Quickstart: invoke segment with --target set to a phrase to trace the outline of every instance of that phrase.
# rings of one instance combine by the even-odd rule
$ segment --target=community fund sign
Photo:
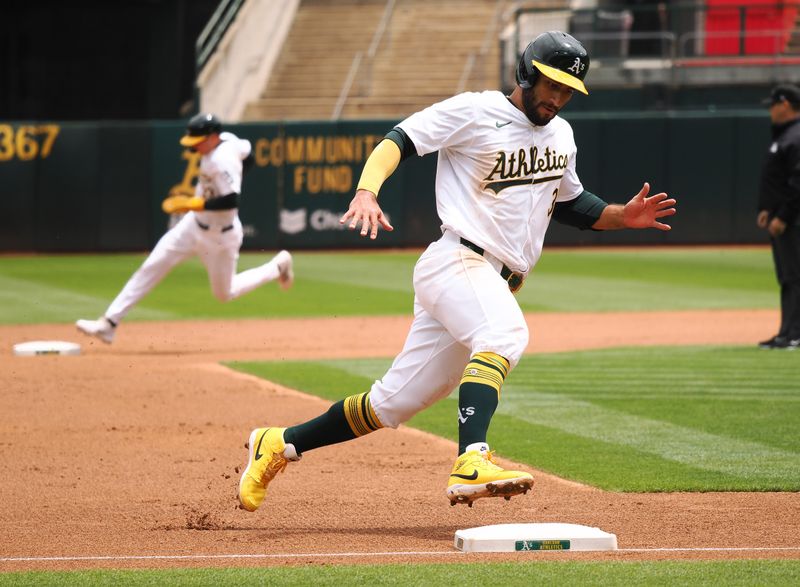
[[[279,209],[278,228],[281,241],[288,245],[337,245],[344,246],[357,243],[358,238],[339,222],[340,217],[345,213],[353,196],[365,162],[374,148],[383,138],[390,125],[350,124],[323,125],[306,123],[287,124],[277,128],[275,136],[260,136],[252,141],[256,167],[265,171],[273,169],[276,173]],[[387,206],[387,215],[392,216],[391,206]]]
[[[290,166],[292,193],[314,195],[326,193],[344,193],[349,194],[355,190],[355,167],[361,168],[372,150],[382,138],[382,136],[369,135],[335,136],[281,136],[270,139],[262,138],[257,140],[254,149],[256,165],[277,167]]]

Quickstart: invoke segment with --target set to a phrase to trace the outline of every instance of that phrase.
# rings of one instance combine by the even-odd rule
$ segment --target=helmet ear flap
[[[537,81],[540,74],[539,70],[535,66],[531,68],[531,73],[528,79],[528,87],[531,88],[535,86]]]
[[[533,87],[537,81],[539,73],[538,69],[532,64],[533,47],[533,43],[530,43],[523,53],[519,60],[516,72],[516,79],[517,83],[521,88],[526,89]]]
[[[524,52],[518,61],[518,65],[516,71],[516,79],[517,85],[523,88],[529,87],[528,77],[527,72],[525,67],[524,56]]]

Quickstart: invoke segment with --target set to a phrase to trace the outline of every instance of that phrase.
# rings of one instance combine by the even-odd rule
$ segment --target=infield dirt
[[[242,446],[252,428],[263,425],[290,425],[319,414],[330,403],[220,366],[220,360],[239,360],[356,357],[393,357],[400,349],[411,318],[336,318],[321,320],[134,322],[123,324],[112,347],[79,336],[71,325],[0,326],[0,531],[0,571],[36,569],[233,566],[520,560],[520,554],[453,555],[453,539],[456,529],[499,523],[563,522],[595,526],[617,535],[620,551],[609,553],[536,553],[543,560],[624,560],[742,558],[800,558],[800,495],[796,493],[705,493],[621,494],[599,491],[534,470],[534,492],[511,500],[481,500],[472,508],[450,506],[443,492],[456,450],[454,443],[411,429],[383,430],[359,440],[308,453],[278,476],[263,507],[255,514],[236,509],[236,486],[248,452]],[[722,311],[706,312],[574,314],[528,314],[532,338],[529,353],[629,345],[750,344],[769,336],[779,320],[776,311]],[[84,346],[81,356],[13,357],[14,342],[56,339],[78,341]]]

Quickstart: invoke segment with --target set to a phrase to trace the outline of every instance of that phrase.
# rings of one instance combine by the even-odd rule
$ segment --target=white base
[[[465,552],[507,552],[540,550],[545,551],[600,551],[617,550],[617,540],[615,535],[603,531],[598,528],[566,523],[534,523],[530,524],[504,524],[485,526],[455,531],[455,549]]]
[[[19,356],[61,355],[79,355],[81,348],[78,343],[63,341],[31,341],[20,343],[13,345],[13,354]]]

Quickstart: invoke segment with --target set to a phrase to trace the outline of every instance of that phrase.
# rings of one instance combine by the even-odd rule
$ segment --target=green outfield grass
[[[769,249],[644,248],[616,250],[548,250],[517,296],[524,311],[607,311],[656,309],[675,310],[698,308],[776,308],[779,300]],[[375,252],[349,253],[295,253],[297,283],[290,292],[283,292],[272,283],[225,305],[212,298],[204,267],[195,258],[179,266],[130,313],[129,320],[149,320],[410,314],[413,306],[412,271],[419,252]],[[0,323],[73,322],[76,318],[99,316],[144,259],[145,255],[0,256]],[[239,266],[241,271],[269,260],[273,254],[243,253]]]
[[[800,581],[800,561],[754,561],[675,562],[644,563],[634,562],[603,563],[589,562],[555,562],[485,563],[478,565],[452,564],[386,565],[248,569],[210,569],[110,571],[48,572],[0,574],[0,585],[19,586],[46,585],[55,587],[77,585],[90,587],[104,585],[126,586],[151,585],[191,586],[208,585],[249,585],[337,587],[351,585],[422,587],[465,585],[501,585],[505,587],[526,587],[545,584],[613,587],[681,585],[686,587],[723,585],[727,587],[758,585],[776,587],[797,585]]]

